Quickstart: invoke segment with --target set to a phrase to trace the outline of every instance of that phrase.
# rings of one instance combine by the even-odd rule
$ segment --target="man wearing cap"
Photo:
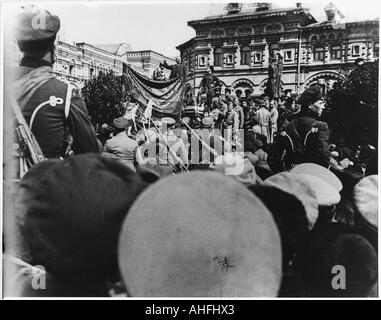
[[[231,94],[231,89],[227,88],[225,88],[224,98],[226,102],[231,101],[233,100],[232,92]]]
[[[90,119],[87,109],[78,89],[57,79],[52,71],[52,67],[54,55],[54,42],[60,26],[60,21],[58,17],[34,6],[24,7],[17,17],[15,32],[17,43],[23,55],[20,66],[15,73],[15,80],[12,84],[12,90],[25,118],[37,140],[46,158],[58,158],[67,156],[69,148],[75,153],[100,152],[95,131]],[[44,15],[45,26],[40,28],[34,25],[34,21],[37,15]],[[72,145],[69,144],[72,137]]]
[[[219,129],[222,130],[222,126],[224,118],[227,112],[227,108],[226,101],[224,98],[221,97],[217,98],[217,97],[213,99],[217,99],[217,103],[213,106],[212,104],[212,109],[210,113],[210,115],[213,119],[215,121],[215,125],[214,127]]]
[[[128,120],[123,117],[121,117],[114,119],[113,124],[115,128],[114,137],[106,141],[105,146],[104,144],[103,152],[109,153],[113,155],[130,168],[135,169],[134,165],[136,153],[138,146],[137,142],[129,137],[128,136],[126,130],[128,124]]]
[[[256,113],[256,119],[258,123],[259,129],[259,133],[267,137],[267,143],[269,143],[270,139],[270,134],[271,118],[271,114],[268,110],[268,104],[269,106],[268,98],[264,97],[258,101],[259,109]]]
[[[227,111],[225,115],[224,123],[224,127],[225,131],[227,128],[227,137],[226,137],[229,142],[231,142],[237,137],[239,126],[239,117],[236,111],[234,110],[232,101],[229,101],[227,105]]]
[[[238,115],[239,119],[239,129],[243,129],[244,121],[244,111],[242,107],[240,105],[238,98],[235,98],[234,101],[234,112],[235,110]]]
[[[255,106],[253,100],[249,100],[249,104],[247,112],[245,114],[244,128],[245,130],[249,130],[253,128],[253,126],[257,124],[256,115],[256,111]]]
[[[176,59],[176,64],[174,65],[167,65],[169,64],[165,61],[161,64],[160,65],[167,69],[171,71],[169,78],[171,81],[171,79],[175,79],[181,76],[185,76],[186,74],[185,64],[180,63],[180,59],[178,56]]]
[[[285,169],[279,167],[284,151],[286,152],[283,158],[285,167],[289,168],[296,164],[300,163],[309,162],[318,164],[324,167],[328,167],[330,163],[329,144],[329,131],[327,123],[318,120],[325,108],[325,104],[320,86],[316,85],[310,87],[305,90],[299,99],[301,106],[301,110],[296,119],[292,120],[287,126],[284,132],[281,133],[275,144],[273,163],[277,168],[273,168],[280,170]]]

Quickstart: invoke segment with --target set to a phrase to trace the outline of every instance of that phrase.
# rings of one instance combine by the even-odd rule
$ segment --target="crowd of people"
[[[94,130],[79,92],[51,76],[51,60],[54,40],[60,24],[58,17],[47,13],[47,30],[37,32],[29,26],[34,12],[26,10],[21,16],[17,39],[24,56],[15,86],[17,103],[22,103],[23,114],[47,159],[32,166],[17,184],[12,210],[6,212],[5,254],[4,263],[5,295],[41,297],[64,296],[239,297],[378,297],[378,173],[377,154],[373,145],[352,150],[342,137],[332,141],[327,123],[319,120],[326,106],[320,85],[308,87],[296,100],[287,89],[282,99],[275,100],[265,96],[239,99],[228,91],[208,90],[219,86],[212,67],[203,79],[200,96],[185,105],[180,118],[135,118],[137,105],[129,102],[126,114]],[[67,135],[71,152],[68,157]]]

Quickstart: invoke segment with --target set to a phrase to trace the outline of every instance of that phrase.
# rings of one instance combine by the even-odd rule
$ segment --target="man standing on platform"
[[[220,87],[221,83],[219,79],[214,74],[214,70],[213,66],[208,66],[208,68],[207,73],[206,73],[201,81],[200,86],[201,90],[201,94],[206,94],[206,104],[208,111],[211,109],[212,104],[212,100],[215,95],[216,89]]]
[[[178,56],[176,59],[176,64],[174,65],[168,65],[166,61],[165,61],[160,65],[167,69],[171,71],[169,78],[171,81],[171,79],[175,79],[181,76],[185,76],[186,74],[186,70],[184,64],[180,63],[180,59]]]

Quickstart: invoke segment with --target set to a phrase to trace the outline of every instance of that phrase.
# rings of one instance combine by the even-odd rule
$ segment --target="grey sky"
[[[59,16],[61,20],[61,35],[66,42],[108,43],[118,43],[125,42],[130,44],[134,50],[150,49],[169,56],[177,56],[178,52],[175,47],[193,37],[195,33],[193,29],[187,26],[187,21],[202,18],[215,12],[226,4],[226,1],[218,3],[204,0],[192,1],[168,1],[153,0],[149,2],[135,1],[113,2],[76,1],[68,2],[57,2],[49,1],[37,4],[45,7]],[[369,19],[379,17],[379,4],[374,0],[351,1],[336,1],[344,11],[348,20]],[[324,8],[330,1],[310,2],[302,2],[304,7],[309,7],[313,16],[319,21],[325,18]],[[281,7],[295,6],[297,1],[282,0],[273,3]],[[28,2],[37,3],[32,1]]]

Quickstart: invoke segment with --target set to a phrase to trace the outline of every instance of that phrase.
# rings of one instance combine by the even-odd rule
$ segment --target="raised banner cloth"
[[[184,77],[181,77],[165,81],[158,81],[150,79],[134,70],[131,66],[124,64],[123,69],[123,75],[126,88],[140,105],[138,113],[143,114],[148,105],[152,108],[152,117],[161,117],[170,116],[176,118],[180,116],[185,85]]]

